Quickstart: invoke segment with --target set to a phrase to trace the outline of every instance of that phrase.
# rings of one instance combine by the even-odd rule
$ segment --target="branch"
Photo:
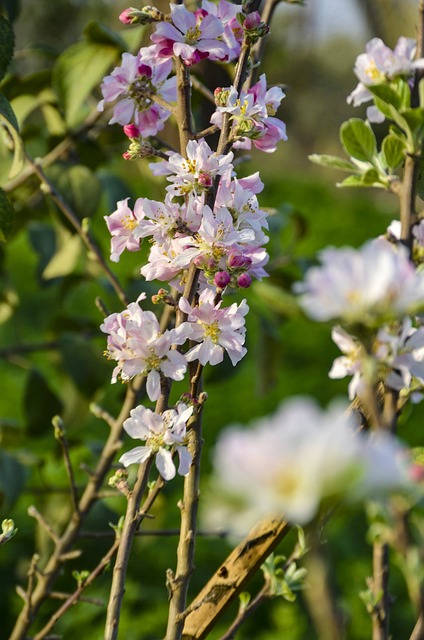
[[[153,460],[152,456],[144,463],[139,466],[136,482],[128,500],[126,513],[121,536],[120,536],[118,552],[113,572],[112,583],[108,605],[104,640],[117,640],[119,627],[120,614],[123,598],[125,591],[125,582],[130,554],[135,533],[139,525],[141,517],[139,513],[141,501],[147,485],[149,474]]]
[[[38,582],[32,593],[30,606],[26,602],[18,617],[9,640],[22,640],[26,638],[28,629],[44,601],[49,597],[52,586],[59,574],[66,559],[66,554],[70,551],[78,536],[81,525],[97,500],[99,490],[106,476],[109,472],[117,449],[120,445],[120,440],[122,433],[122,425],[137,401],[138,393],[144,382],[144,378],[140,376],[128,385],[126,396],[119,415],[114,423],[99,459],[94,473],[90,474],[88,483],[80,499],[78,506],[78,513],[73,513],[52,554],[46,564],[42,572],[38,577]]]
[[[34,172],[38,177],[43,185],[45,185],[47,192],[74,228],[83,241],[87,248],[95,258],[97,262],[109,281],[124,306],[127,306],[129,301],[117,278],[106,262],[96,242],[84,228],[76,215],[69,205],[64,200],[53,184],[46,175],[42,168],[42,162],[33,161],[27,154],[27,158],[33,168]]]
[[[60,608],[53,614],[48,622],[33,638],[33,640],[42,640],[53,629],[60,618],[74,605],[79,601],[82,600],[81,595],[87,587],[91,585],[98,576],[108,567],[113,556],[115,554],[119,544],[119,540],[117,538],[109,550],[94,569],[85,580],[82,581],[80,585],[73,594],[66,598],[66,600]],[[51,593],[52,597],[58,597],[58,595],[59,594]],[[64,596],[60,593],[59,598]]]
[[[233,640],[235,637],[238,630],[244,623],[259,607],[264,601],[272,597],[269,590],[269,585],[267,582],[256,596],[247,606],[241,607],[235,619],[226,632],[219,640]]]
[[[52,421],[54,428],[54,433],[61,446],[66,470],[70,485],[72,504],[74,512],[78,514],[78,493],[76,485],[71,461],[69,453],[69,446],[63,424],[63,422],[59,416],[55,416]]]
[[[170,597],[170,603],[166,636],[166,640],[180,640],[185,620],[180,617],[186,607],[188,589],[191,576],[194,570],[194,556],[197,520],[197,514],[200,491],[200,461],[203,442],[201,424],[202,405],[197,405],[197,410],[191,422],[188,423],[189,435],[188,448],[192,456],[192,463],[188,474],[184,480],[184,490],[183,499],[179,504],[181,512],[181,528],[177,554],[177,564],[175,576],[169,572],[168,586]]]
[[[287,535],[291,528],[284,520],[277,520],[267,519],[255,526],[218,569],[190,606],[190,613],[185,617],[182,640],[203,640],[214,626],[218,620],[234,599],[242,590],[245,584],[258,569],[283,538]]]
[[[390,636],[388,624],[389,620],[390,598],[388,590],[389,568],[389,549],[386,543],[375,542],[373,546],[373,576],[371,584],[375,599],[377,603],[372,614],[372,640],[388,640]]]

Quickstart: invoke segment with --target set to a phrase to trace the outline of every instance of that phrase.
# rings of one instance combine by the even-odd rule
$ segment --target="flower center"
[[[201,30],[199,26],[194,26],[196,27],[190,27],[187,31],[185,35],[185,42],[190,45],[193,45],[197,43],[201,36]]]
[[[122,222],[124,228],[130,230],[130,231],[134,230],[137,226],[137,224],[138,224],[136,220],[130,216],[126,216],[123,220]]]
[[[220,331],[219,326],[217,321],[216,321],[211,324],[208,325],[204,323],[200,323],[204,326],[205,336],[206,337],[210,337],[213,343],[217,344],[219,340]]]

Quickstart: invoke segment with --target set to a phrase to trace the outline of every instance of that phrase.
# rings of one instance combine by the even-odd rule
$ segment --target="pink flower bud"
[[[212,185],[212,178],[210,174],[204,172],[200,172],[199,174],[198,181],[199,185],[205,188],[210,188]]]
[[[424,467],[421,465],[416,464],[412,464],[409,468],[409,473],[410,479],[414,482],[423,482],[424,480]]]
[[[239,253],[230,253],[227,261],[229,268],[243,268],[247,269],[251,267],[252,261],[250,258]]]
[[[229,283],[231,279],[230,275],[228,272],[224,271],[220,271],[215,274],[214,278],[214,282],[215,286],[221,289],[224,289]]]
[[[127,151],[123,153],[122,156],[125,160],[131,160],[132,158],[132,154]]]
[[[241,288],[249,288],[252,282],[252,278],[246,273],[244,273],[237,277],[237,285]]]
[[[138,68],[138,74],[144,76],[149,79],[152,77],[152,68],[148,65],[144,64],[140,64]]]
[[[139,138],[140,136],[140,132],[138,128],[135,124],[128,124],[123,127],[124,132],[127,137],[132,139]]]
[[[132,12],[135,10],[131,7],[126,9],[119,15],[119,20],[124,24],[132,24],[133,20],[132,16]]]
[[[261,24],[261,17],[259,13],[260,12],[254,11],[246,16],[245,20],[243,25],[246,30],[250,30],[255,29]]]

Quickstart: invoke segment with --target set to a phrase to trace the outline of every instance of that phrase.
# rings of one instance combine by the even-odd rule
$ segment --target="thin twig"
[[[213,92],[209,90],[209,88],[204,85],[198,78],[192,75],[191,76],[191,82],[193,87],[200,93],[209,101],[214,105],[215,105],[215,100]]]
[[[81,599],[80,597],[86,588],[91,585],[94,581],[109,565],[111,560],[116,552],[119,544],[119,540],[115,540],[113,544],[109,550],[94,569],[85,580],[84,579],[74,593],[68,597],[61,607],[52,615],[48,622],[33,638],[33,640],[43,640],[46,636],[55,626],[61,617],[74,605]]]
[[[150,529],[137,531],[134,537],[172,537],[177,536],[181,533],[179,528],[173,529]],[[82,531],[79,535],[80,538],[93,539],[99,539],[112,537],[114,535],[113,531],[100,531],[96,532],[88,531]],[[224,539],[228,537],[228,532],[221,530],[212,531],[204,530],[197,530],[196,535],[200,537],[220,538]]]
[[[40,163],[33,160],[27,155],[27,159],[33,168],[35,173],[47,190],[51,198],[72,225],[85,244],[87,248],[95,258],[98,264],[104,273],[124,306],[127,306],[129,302],[125,293],[117,278],[106,262],[102,253],[99,247],[88,231],[84,229],[81,223],[75,213],[57,190],[45,173]]]
[[[216,125],[212,125],[197,133],[195,134],[195,138],[198,140],[202,138],[208,137],[208,136],[218,132],[220,128]]]
[[[140,521],[139,511],[141,501],[147,485],[150,470],[153,460],[152,455],[146,462],[140,465],[135,485],[129,497],[127,505],[127,509],[121,534],[118,546],[118,550],[114,568],[106,621],[104,640],[117,640],[119,627],[120,615],[125,588],[125,583],[128,564],[134,536]]]
[[[78,494],[72,465],[69,453],[69,447],[63,422],[57,415],[52,421],[54,428],[54,433],[61,446],[65,467],[69,482],[73,509],[75,513],[78,513]]]
[[[235,619],[226,632],[219,640],[233,640],[235,637],[238,630],[245,622],[259,607],[265,601],[272,597],[270,593],[268,581],[250,603],[246,606],[238,608],[240,609]]]
[[[59,537],[57,534],[47,522],[39,512],[34,505],[29,506],[27,511],[28,515],[36,519],[40,526],[44,529],[56,546],[58,545],[59,541]]]
[[[43,603],[49,596],[51,588],[63,565],[66,554],[72,547],[76,540],[82,523],[97,500],[99,490],[111,467],[122,432],[122,425],[137,401],[139,392],[145,381],[144,377],[139,376],[128,385],[126,396],[119,415],[116,420],[114,425],[110,432],[95,469],[89,476],[89,481],[80,499],[78,513],[72,515],[52,554],[38,578],[38,582],[32,593],[31,602],[31,616],[28,612],[29,608],[26,602],[17,619],[9,640],[22,640],[26,638],[28,629]]]

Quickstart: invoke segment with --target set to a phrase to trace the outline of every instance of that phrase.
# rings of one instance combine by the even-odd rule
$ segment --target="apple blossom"
[[[123,424],[124,429],[132,439],[139,439],[147,443],[143,446],[139,446],[122,455],[119,461],[126,467],[132,464],[141,464],[154,454],[157,469],[164,479],[168,481],[175,477],[176,471],[172,457],[174,450],[178,453],[179,459],[178,473],[184,476],[188,474],[192,459],[190,452],[186,449],[186,424],[193,411],[193,407],[188,407],[180,402],[175,409],[165,411],[160,415],[141,405],[131,410],[130,416]]]
[[[169,110],[155,103],[151,98],[151,94],[156,94],[168,102],[176,101],[176,82],[175,77],[167,79],[172,69],[172,61],[155,61],[153,47],[142,48],[136,56],[125,52],[122,57],[122,65],[114,69],[111,74],[105,78],[101,87],[103,98],[98,104],[98,110],[103,112],[105,103],[117,101],[114,108],[113,116],[109,124],[118,123],[122,125],[127,125],[133,120],[144,137],[156,135],[158,131],[162,130],[165,122],[171,114]]]
[[[192,192],[196,193],[212,186],[216,177],[231,173],[233,169],[232,161],[234,157],[232,151],[225,155],[216,155],[205,140],[189,140],[186,150],[187,158],[175,152],[168,152],[169,160],[150,164],[153,175],[165,175],[172,184],[167,187],[167,191],[174,196],[184,195]]]
[[[414,60],[416,49],[416,41],[410,38],[400,37],[393,51],[379,38],[374,38],[366,44],[366,53],[358,55],[355,63],[354,71],[359,81],[358,85],[348,97],[347,102],[357,106],[372,100],[373,96],[366,86],[370,86],[387,83],[398,77],[409,77],[418,68],[424,68],[424,59]],[[384,115],[375,107],[370,107],[366,112],[371,122],[380,122],[384,121]]]
[[[409,259],[406,249],[402,246],[396,247],[381,237],[363,245],[360,249],[346,248],[326,248],[320,255],[322,266],[312,267],[306,274],[304,283],[299,283],[295,288],[299,293],[303,293],[300,302],[306,313],[315,320],[322,321],[339,318],[349,323],[358,323],[364,325],[374,325],[418,311],[424,307],[424,272],[417,271],[414,265]]]
[[[210,121],[218,127],[222,127],[223,113],[229,113],[232,124],[231,132],[234,139],[233,148],[250,149],[252,144],[258,149],[270,153],[275,151],[277,143],[281,140],[287,140],[285,124],[274,116],[281,102],[285,95],[278,86],[267,90],[266,77],[263,73],[258,82],[245,92],[238,93],[234,87],[222,89],[215,93],[217,108]]]
[[[171,349],[172,344],[182,344],[186,339],[185,335],[181,342],[175,330],[167,330],[161,334],[158,320],[152,311],[143,311],[137,302],[146,298],[145,294],[141,294],[136,303],[130,303],[125,311],[112,314],[106,318],[100,328],[104,333],[108,334],[107,349],[106,353],[109,359],[117,360],[118,364],[113,371],[112,378],[113,383],[117,381],[118,375],[124,382],[139,374],[147,375],[146,388],[148,397],[153,401],[159,399],[161,388],[161,375],[177,381],[183,379],[187,366],[184,356],[176,350]]]
[[[185,355],[189,362],[197,359],[203,366],[209,363],[213,365],[220,363],[224,357],[224,351],[227,352],[233,365],[237,364],[244,356],[248,350],[243,346],[245,339],[245,321],[244,316],[248,313],[249,307],[244,299],[239,306],[235,303],[226,308],[221,308],[221,301],[216,303],[214,291],[205,290],[199,295],[199,305],[193,308],[183,296],[179,302],[179,307],[188,316],[187,321],[180,326],[180,339],[185,335],[198,344],[190,349]]]
[[[265,516],[286,517],[294,523],[306,523],[315,516],[323,499],[331,497],[354,499],[374,497],[383,492],[408,485],[408,458],[399,443],[387,434],[373,436],[355,431],[352,416],[346,413],[345,407],[333,406],[325,411],[309,398],[294,398],[281,404],[274,415],[254,421],[249,429],[237,425],[231,426],[220,433],[214,452],[213,494],[219,499],[217,505],[211,497],[205,517],[209,520],[241,533],[256,521]]]
[[[218,18],[204,10],[191,12],[183,5],[170,4],[171,22],[162,22],[156,25],[156,29],[151,38],[155,48],[155,52],[158,60],[171,58],[175,56],[180,56],[186,66],[190,66],[206,58],[213,60],[228,60],[232,52],[222,38],[224,31],[224,26]]]

